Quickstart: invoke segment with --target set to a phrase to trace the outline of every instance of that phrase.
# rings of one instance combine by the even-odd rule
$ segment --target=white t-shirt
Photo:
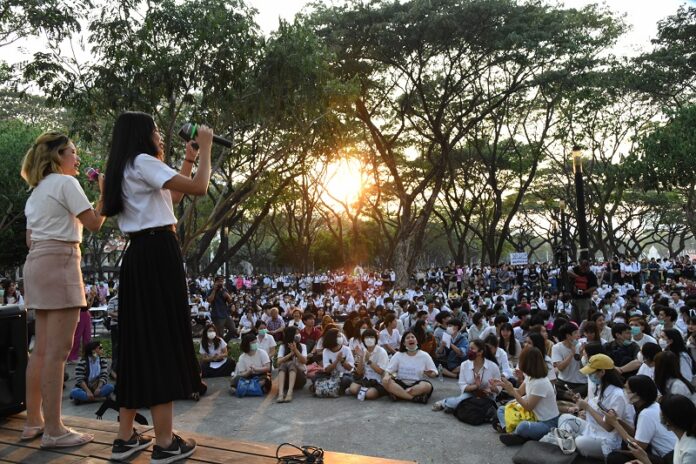
[[[216,349],[214,344],[214,340],[209,340],[208,347],[209,352],[204,349],[203,343],[200,344],[199,351],[200,355],[206,355],[212,357],[216,356],[221,355],[223,351],[227,346],[225,342],[222,338],[218,337],[219,341],[219,345],[217,349]]]
[[[270,334],[266,334],[262,339],[257,336],[256,340],[259,349],[264,351],[270,355],[272,351],[276,348],[276,342],[274,338]]]
[[[649,444],[652,446],[653,453],[662,458],[666,454],[674,449],[677,442],[677,438],[675,434],[665,428],[660,419],[660,405],[655,402],[641,411],[638,416],[635,437],[636,441]]]
[[[657,344],[658,342],[652,336],[645,334],[643,334],[642,338],[639,340],[632,338],[632,341],[636,343],[640,347],[642,348],[646,343],[652,343]]]
[[[682,380],[675,378],[670,378],[666,383],[666,387],[670,394],[677,394],[682,395],[690,399],[696,405],[696,394],[691,393],[688,387]]]
[[[284,357],[286,355],[285,348],[285,344],[283,343],[279,346],[278,351],[278,358]],[[307,349],[305,344],[300,343],[300,350],[299,350],[303,357],[307,358]],[[301,365],[302,370],[306,370],[306,364],[297,363]]]
[[[25,215],[27,219],[27,229],[32,231],[31,241],[56,240],[68,242],[82,242],[82,225],[77,216],[92,207],[77,179],[71,176],[53,173],[45,177],[33,190],[25,206]]]
[[[382,346],[389,345],[393,349],[398,351],[400,344],[400,340],[401,336],[397,330],[393,330],[391,337],[388,332],[386,328],[379,332],[379,345]]]
[[[587,377],[580,372],[582,366],[581,361],[572,358],[564,370],[558,369],[558,378],[563,381],[578,384],[585,384],[588,382]],[[563,343],[556,343],[552,349],[552,361],[554,364],[559,363],[576,352],[566,347]]]
[[[367,350],[363,350],[362,359],[364,366],[364,378],[371,380],[375,380],[382,384],[382,376],[376,373],[372,366],[373,365],[377,365],[380,369],[384,370],[387,368],[389,361],[389,357],[387,351],[380,346],[375,346],[373,351],[370,356],[371,365],[364,363],[364,361]]]
[[[651,367],[644,363],[642,363],[638,371],[637,375],[645,375],[649,377],[654,380],[654,373],[655,369],[653,365],[653,367]]]
[[[548,372],[547,377],[550,381],[553,381],[557,379],[556,371],[553,365],[553,363],[551,359],[552,358],[547,355],[545,355],[544,360],[546,364]]]
[[[177,221],[173,211],[171,192],[163,187],[166,182],[175,176],[177,172],[158,159],[147,154],[139,154],[135,159],[132,165],[128,164],[125,169],[122,185],[122,192],[124,209],[118,216],[118,224],[123,233],[129,233],[151,228],[175,224]]]
[[[259,349],[254,352],[253,356],[243,352],[240,356],[235,369],[235,376],[243,372],[248,370],[252,367],[259,369],[266,367],[266,365],[270,363],[270,358],[268,354],[263,350]]]
[[[556,392],[548,377],[540,378],[531,378],[525,374],[525,387],[526,391],[525,400],[531,395],[542,398],[534,408],[533,411],[539,421],[546,421],[558,417],[560,413],[556,401]]]
[[[323,367],[325,368],[336,361],[337,356],[338,357],[339,353],[343,353],[344,361],[348,363],[351,367],[350,369],[346,369],[342,363],[337,364],[335,369],[338,373],[342,374],[351,372],[355,364],[354,358],[352,353],[347,346],[341,346],[341,348],[339,351],[335,352],[327,348],[323,349]]]
[[[696,463],[696,437],[688,436],[685,432],[682,437],[678,441],[674,451],[673,462],[675,464],[691,464]]]
[[[408,384],[412,384],[425,379],[424,371],[431,371],[435,372],[437,369],[432,359],[428,353],[419,349],[414,356],[404,352],[398,352],[392,356],[387,368],[388,372],[397,374],[397,378]]]

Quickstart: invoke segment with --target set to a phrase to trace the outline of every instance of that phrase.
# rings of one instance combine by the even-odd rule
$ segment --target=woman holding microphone
[[[195,177],[190,176],[198,153],[189,141],[183,165],[178,173],[163,162],[163,147],[159,131],[150,115],[134,112],[120,114],[115,124],[105,175],[103,215],[117,216],[120,229],[130,240],[121,265],[119,283],[119,338],[117,398],[120,404],[120,428],[112,449],[112,460],[122,460],[149,446],[151,440],[137,434],[132,427],[137,408],[149,407],[153,418],[156,440],[151,459],[152,464],[176,462],[193,454],[196,443],[173,434],[173,401],[188,398],[199,389],[200,371],[194,352],[190,326],[186,280],[180,247],[175,230],[176,219],[172,205],[178,203],[185,194],[206,195],[211,172],[212,129],[200,127],[195,138],[200,150],[200,162]]]
[[[26,240],[29,251],[24,267],[25,297],[26,308],[36,310],[36,345],[30,357],[26,375],[27,422],[21,435],[21,440],[30,440],[42,435],[41,448],[59,448],[81,445],[92,440],[94,436],[68,429],[61,421],[61,402],[65,362],[73,343],[73,337],[81,308],[87,306],[80,264],[81,260],[80,244],[83,226],[94,233],[101,228],[105,218],[101,215],[101,197],[94,210],[76,178],[80,163],[74,143],[65,135],[57,132],[48,132],[40,135],[24,157],[21,174],[32,190],[25,207],[27,222]],[[98,184],[101,192],[104,178],[100,178]]]

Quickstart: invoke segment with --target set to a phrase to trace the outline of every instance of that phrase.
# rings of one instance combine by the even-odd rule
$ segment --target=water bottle
[[[442,365],[439,365],[438,368],[438,378],[440,382],[444,382],[443,369]]]

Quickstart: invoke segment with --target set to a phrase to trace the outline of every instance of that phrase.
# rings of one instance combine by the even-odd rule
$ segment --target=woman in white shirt
[[[664,349],[667,351],[671,351],[679,356],[680,364],[680,371],[682,376],[690,383],[693,378],[692,360],[680,331],[676,329],[665,329],[660,336],[666,343],[667,347]]]
[[[679,357],[674,353],[670,351],[664,351],[655,355],[655,366],[654,379],[660,394],[664,396],[672,394],[679,394],[689,398],[696,403],[695,389],[687,379],[682,376],[680,369]]]
[[[172,430],[174,400],[191,398],[201,387],[200,371],[193,349],[187,297],[186,279],[180,245],[176,233],[177,220],[173,206],[187,194],[201,196],[206,194],[211,173],[210,156],[213,134],[209,128],[196,126],[194,138],[200,150],[199,166],[193,179],[191,171],[198,152],[191,141],[187,145],[183,164],[179,173],[164,163],[164,146],[158,129],[152,117],[144,113],[126,112],[119,115],[114,126],[105,175],[103,216],[117,216],[119,228],[130,240],[123,257],[119,278],[119,353],[117,395],[121,407],[119,429],[112,451],[112,459],[123,460],[147,444],[133,433],[133,420],[138,408],[151,407],[157,444],[153,448],[152,463],[171,462],[172,452],[179,460],[190,456],[196,448],[195,442],[175,435]],[[168,363],[152,362],[153,359],[169,359]],[[153,334],[157,336],[157,343],[152,343]]]
[[[556,401],[556,392],[547,375],[547,369],[543,353],[535,347],[528,347],[523,350],[520,356],[520,369],[524,375],[524,380],[519,389],[514,388],[513,384],[504,377],[493,381],[492,385],[504,388],[507,393],[512,396],[523,409],[529,412],[533,412],[538,421],[521,421],[512,433],[499,435],[501,442],[507,446],[520,445],[527,440],[538,440],[558,425],[559,411]],[[498,418],[501,428],[505,428],[505,406],[501,406],[498,410]]]
[[[230,375],[234,369],[234,365],[232,361],[228,359],[228,354],[227,343],[217,333],[215,325],[211,323],[207,325],[204,336],[201,339],[199,351],[202,376],[203,378],[222,377],[226,377]]]
[[[380,331],[379,340],[379,345],[387,351],[390,356],[397,352],[400,344],[400,335],[397,329],[396,331],[397,323],[396,316],[392,313],[388,313],[385,317],[383,324],[383,330]]]
[[[575,439],[578,452],[585,457],[603,459],[611,452],[620,449],[622,439],[618,432],[605,417],[609,411],[613,410],[617,418],[625,423],[633,423],[635,410],[626,397],[623,388],[623,382],[615,368],[613,360],[604,354],[596,354],[590,358],[587,365],[581,369],[582,373],[588,376],[588,380],[594,385],[594,395],[588,395],[588,400],[578,399],[575,405],[586,412],[586,420],[579,419],[574,416],[563,414],[558,423],[563,423],[567,419],[571,419],[580,424],[579,435]]]
[[[344,345],[344,337],[337,328],[333,328],[328,329],[322,338],[322,343],[323,349],[322,353],[324,373],[331,375],[335,372],[341,377],[339,392],[343,392],[349,387],[353,380],[351,373],[355,367],[355,363],[353,355],[350,349]]]
[[[305,385],[306,381],[307,350],[305,345],[301,343],[301,337],[299,330],[296,326],[289,326],[284,329],[283,336],[283,341],[278,350],[278,356],[277,360],[278,370],[278,392],[277,403],[284,403],[291,402],[293,398],[293,393],[294,389],[300,389]],[[287,394],[282,393],[287,389]]]
[[[240,319],[240,332],[242,335],[246,333],[251,332],[254,328],[257,321],[257,318],[253,308],[249,305]]]
[[[385,372],[389,362],[389,357],[385,349],[377,345],[377,332],[371,328],[366,328],[360,336],[361,341],[363,345],[363,350],[356,351],[355,364],[355,372],[359,378],[352,383],[349,388],[351,395],[355,395],[361,400],[370,400],[377,399],[387,393],[382,384],[382,377]]]
[[[36,311],[36,343],[27,367],[26,377],[27,381],[26,392],[27,420],[21,435],[21,440],[30,440],[42,435],[42,448],[49,448],[81,445],[92,440],[94,435],[72,431],[64,425],[61,418],[61,403],[64,366],[72,343],[80,309],[86,306],[85,292],[80,265],[81,258],[80,247],[83,226],[94,233],[100,229],[104,221],[101,197],[94,210],[76,178],[80,163],[74,143],[66,136],[56,132],[48,132],[39,136],[26,154],[22,164],[21,175],[32,190],[24,210],[27,221],[26,242],[29,250],[24,267],[25,306]],[[98,184],[101,192],[104,179],[100,176]]]
[[[615,414],[610,411],[605,417],[608,423],[616,429],[626,443],[634,443],[644,450],[649,451],[653,457],[652,462],[662,462],[663,458],[675,448],[677,441],[676,435],[665,428],[660,419],[660,408],[657,402],[658,391],[654,382],[650,377],[643,375],[637,375],[629,378],[626,384],[626,393],[629,401],[636,410],[636,418],[635,423],[626,424],[618,420]],[[613,451],[607,456],[606,464],[623,464],[631,460],[630,456],[623,451]]]
[[[487,397],[494,400],[499,392],[497,387],[492,386],[494,380],[499,380],[501,376],[499,368],[494,357],[487,348],[482,340],[477,339],[470,342],[467,355],[468,359],[461,364],[458,383],[460,388],[461,394],[454,397],[449,397],[435,403],[432,408],[434,411],[443,410],[446,412],[451,412],[455,410],[460,402],[475,396],[480,397]]]
[[[433,388],[432,384],[424,378],[426,376],[432,378],[437,375],[436,367],[430,355],[420,349],[417,338],[413,332],[407,330],[402,337],[399,350],[391,359],[386,372],[382,379],[382,383],[385,389],[393,398],[419,403],[426,404],[432,394]]]
[[[235,371],[230,383],[230,395],[236,396],[236,389],[240,378],[246,378],[257,377],[264,392],[267,394],[271,387],[271,361],[267,352],[260,348],[253,333],[248,333],[243,336],[240,344],[240,349],[242,352],[236,365]]]

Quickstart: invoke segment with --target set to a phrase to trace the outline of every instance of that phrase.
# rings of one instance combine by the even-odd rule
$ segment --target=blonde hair
[[[29,149],[24,157],[21,170],[21,176],[31,188],[35,188],[45,177],[52,173],[61,173],[60,162],[60,153],[72,142],[67,136],[59,132],[45,132],[38,137],[32,147]]]

